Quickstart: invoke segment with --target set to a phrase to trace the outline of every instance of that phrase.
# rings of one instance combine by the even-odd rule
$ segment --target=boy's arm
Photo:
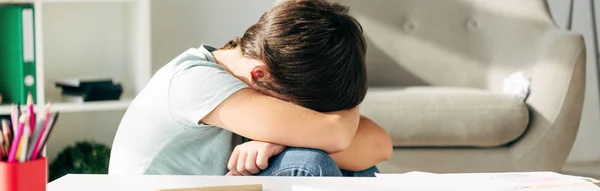
[[[336,164],[342,169],[353,171],[361,171],[369,168],[379,163],[390,159],[393,151],[393,145],[390,137],[386,131],[369,119],[361,115],[358,129],[349,147],[344,151],[330,155]]]
[[[336,153],[347,149],[357,130],[359,121],[358,107],[350,110],[327,113],[321,113],[287,102],[267,96],[249,88],[245,88],[233,94],[220,104],[205,117],[200,122],[221,127],[235,133],[248,138],[259,141],[270,142],[295,147],[300,147],[320,149],[330,153]]]

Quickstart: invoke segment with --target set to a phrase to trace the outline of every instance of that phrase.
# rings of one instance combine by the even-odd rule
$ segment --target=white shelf
[[[99,101],[95,102],[77,103],[59,103],[53,104],[52,110],[62,112],[78,112],[101,111],[124,110],[128,108],[132,100],[133,99],[125,99],[117,101]]]
[[[11,109],[10,105],[6,106],[7,105],[3,105],[1,106],[0,107],[0,115],[9,115],[11,111]]]
[[[100,101],[80,103],[53,103],[52,110],[66,113],[71,112],[84,112],[101,111],[105,111],[124,110],[128,108],[132,100],[133,99],[124,99],[116,101]],[[9,115],[11,111],[11,105],[4,105],[0,107],[0,115]],[[39,111],[45,106],[37,106],[40,107],[35,109]]]

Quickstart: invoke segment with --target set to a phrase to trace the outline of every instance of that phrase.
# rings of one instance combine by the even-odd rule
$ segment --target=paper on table
[[[458,190],[473,189],[514,190],[532,188],[563,188],[567,187],[572,188],[584,188],[588,190],[600,191],[600,188],[595,186],[591,183],[581,178],[573,177],[551,172],[535,172],[503,173],[472,173],[450,174],[440,174],[421,172],[410,172],[402,174],[376,174],[377,177],[381,179],[393,180],[402,184],[406,184],[405,181],[420,187],[419,184],[430,184],[425,187],[433,189],[441,189],[446,188],[443,190],[454,189]]]
[[[580,177],[564,175],[558,173],[550,172],[529,172],[525,173],[501,173],[489,174],[490,177],[507,181],[511,181],[521,185],[526,188],[539,188],[562,187],[576,188],[592,186],[590,188],[600,191],[600,187],[593,186],[595,180],[588,178]]]
[[[321,188],[317,188],[305,186],[297,185],[292,185],[292,191],[332,191],[327,189]]]
[[[452,191],[456,190],[465,191],[470,191],[461,187],[461,189],[448,189],[448,186],[436,187],[430,187],[431,183],[427,183],[419,185],[409,184],[415,182],[409,182],[405,183],[397,181],[396,179],[376,178],[364,178],[365,181],[356,181],[358,182],[350,181],[341,183],[339,182],[322,182],[325,184],[312,184],[308,185],[304,184],[300,184],[292,185],[291,188],[292,191],[366,191],[364,190],[373,191],[395,191],[399,190],[422,191]],[[501,189],[483,189],[489,191],[506,191]],[[482,189],[472,189],[479,191]],[[489,188],[488,186],[483,188]]]
[[[364,185],[354,185],[350,184],[345,186],[333,185],[308,186],[302,185],[292,185],[292,191],[366,191],[364,190],[373,191],[395,191],[399,190],[422,191],[442,191],[440,190],[435,190],[422,188],[414,187],[399,185],[392,185],[388,182],[380,182],[378,183],[374,183],[371,185],[366,186]],[[443,189],[445,191],[448,189]],[[460,190],[463,191],[465,190]]]
[[[443,174],[438,174],[422,172],[409,172],[411,173],[397,174],[375,174],[378,178],[383,180],[392,181],[399,185],[406,187],[425,190],[440,191],[477,191],[481,190],[494,191],[508,191],[521,189],[520,185],[511,182],[480,176],[462,176]]]

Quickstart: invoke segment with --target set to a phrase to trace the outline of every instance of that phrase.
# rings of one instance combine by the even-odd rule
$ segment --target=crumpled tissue
[[[504,79],[503,90],[503,94],[516,98],[523,100],[526,100],[529,94],[530,90],[530,79],[526,78],[523,72],[519,71],[514,73],[510,75],[506,78]]]

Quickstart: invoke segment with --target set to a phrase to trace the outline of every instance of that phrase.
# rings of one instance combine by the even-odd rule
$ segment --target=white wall
[[[587,51],[587,59],[586,88],[583,112],[578,135],[574,146],[568,159],[568,163],[577,162],[600,161],[600,149],[597,148],[600,143],[600,99],[598,79],[598,68],[596,56],[594,52],[594,39],[592,27],[590,0],[575,0],[572,21],[572,31],[583,34],[585,39]],[[572,0],[548,0],[554,18],[559,26],[566,28],[569,16],[569,7]],[[600,2],[596,2],[597,14],[600,14]]]
[[[130,54],[127,50],[129,43],[129,37],[128,18],[129,8],[126,4],[106,3],[96,4],[44,4],[43,9],[43,25],[44,65],[46,100],[60,101],[60,89],[54,86],[55,81],[66,78],[110,77],[124,85],[126,97],[131,97],[135,95],[133,84],[130,79],[130,72],[126,69],[130,59]]]
[[[157,70],[173,58],[187,49],[193,47],[197,47],[202,44],[220,47],[233,38],[242,35],[248,27],[255,23],[264,12],[274,5],[275,0],[226,0],[210,1],[206,0],[202,1],[194,0],[152,0],[152,50],[153,70]]]
[[[102,77],[110,77],[124,85],[124,97],[130,97],[134,95],[134,88],[129,70],[127,68],[130,59],[130,55],[127,51],[129,35],[129,8],[128,4],[108,3],[87,4],[83,3],[64,4],[60,3],[54,4],[44,4],[42,11],[42,22],[44,59],[44,74],[46,101],[60,102],[60,89],[54,86],[55,81],[67,78]],[[118,125],[124,111],[102,111],[101,112],[61,113],[52,136],[48,139],[47,154],[52,161],[62,149],[78,141],[91,140],[111,146]]]
[[[46,87],[49,100],[59,100],[59,90],[53,86],[54,81],[65,77],[74,78],[85,76],[110,76],[123,83],[129,93],[133,92],[133,85],[127,78],[129,74],[126,70],[127,54],[125,50],[128,41],[124,40],[128,38],[127,7],[121,4],[61,4],[45,6],[44,19],[45,23]],[[191,47],[197,47],[201,44],[207,44],[219,47],[234,37],[240,35],[268,9],[274,4],[274,0],[221,0],[217,1],[181,0],[153,0],[151,5],[152,47],[153,72],[183,51]],[[103,111],[100,112],[62,113],[52,137],[49,141],[47,151],[49,159],[53,160],[59,152],[67,146],[82,140],[93,140],[111,146],[115,133],[124,111]],[[78,36],[73,36],[71,32],[78,32],[86,35]]]

